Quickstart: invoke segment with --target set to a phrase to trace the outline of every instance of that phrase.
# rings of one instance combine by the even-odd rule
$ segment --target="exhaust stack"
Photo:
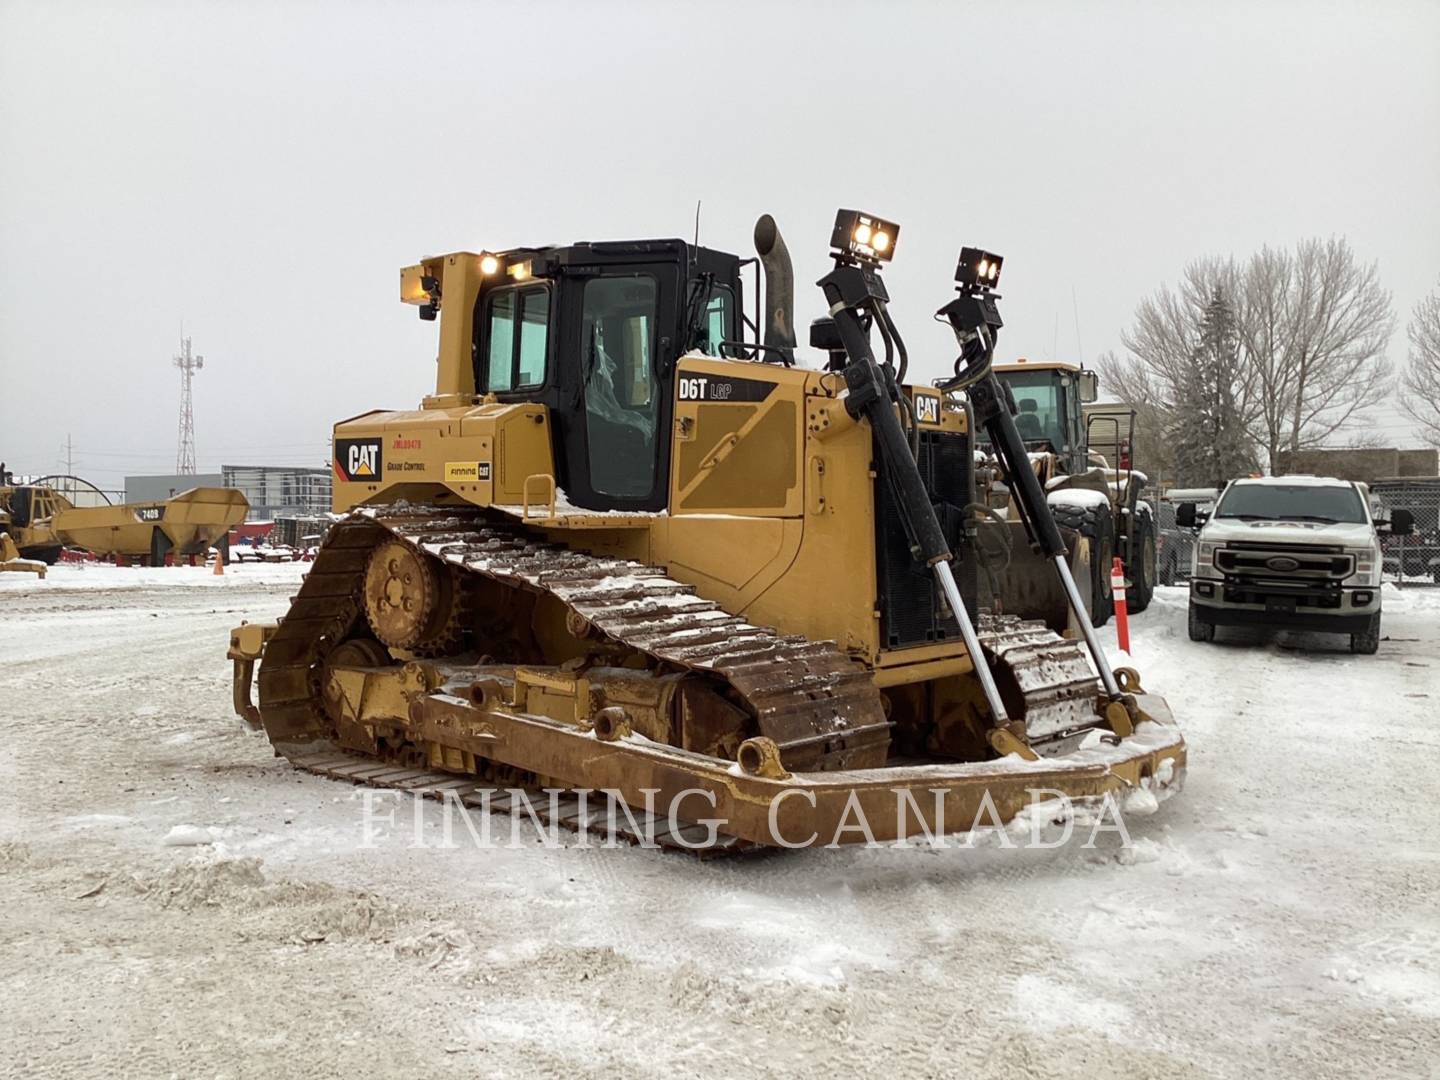
[[[755,224],[753,238],[756,251],[765,272],[765,307],[762,326],[762,345],[783,354],[786,364],[792,364],[797,343],[794,328],[794,275],[792,261],[786,245],[772,216],[764,213]]]

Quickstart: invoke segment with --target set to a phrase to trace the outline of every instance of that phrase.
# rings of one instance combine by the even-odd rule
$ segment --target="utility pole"
[[[192,397],[192,382],[195,372],[203,368],[203,356],[193,355],[190,337],[181,337],[181,353],[173,358],[173,364],[181,371],[181,401],[176,473],[183,475],[193,475],[197,472],[194,433]]]

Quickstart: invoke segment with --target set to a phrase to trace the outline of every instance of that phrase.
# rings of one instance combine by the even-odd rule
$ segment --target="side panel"
[[[533,403],[491,404],[472,407],[372,413],[335,426],[333,508],[338,514],[361,504],[405,498],[415,500],[455,497],[476,506],[522,503],[525,481],[532,475],[555,476],[547,408]]]
[[[671,470],[670,513],[675,516],[691,514],[737,514],[764,517],[799,517],[802,505],[801,449],[803,445],[805,372],[769,365],[719,361],[690,357],[680,361],[675,380],[675,449]]]

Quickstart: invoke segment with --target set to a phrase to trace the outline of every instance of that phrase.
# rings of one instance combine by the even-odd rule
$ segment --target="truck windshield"
[[[1252,520],[1291,520],[1364,524],[1367,520],[1365,509],[1357,490],[1350,486],[1237,484],[1230,487],[1217,506],[1216,517]]]
[[[1061,386],[1056,372],[1047,370],[1024,372],[1007,371],[997,373],[997,377],[1009,386],[1015,399],[1018,410],[1015,421],[1020,436],[1027,443],[1048,442],[1051,450],[1058,452],[1068,449],[1064,423],[1065,391]],[[988,436],[982,433],[982,441],[988,441]]]

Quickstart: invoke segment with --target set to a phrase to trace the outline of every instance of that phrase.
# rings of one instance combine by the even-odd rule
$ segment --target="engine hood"
[[[1236,541],[1324,546],[1369,547],[1376,545],[1377,539],[1373,526],[1365,523],[1350,523],[1330,524],[1302,521],[1243,521],[1236,519],[1213,519],[1204,526],[1199,538],[1205,542],[1227,543]]]

